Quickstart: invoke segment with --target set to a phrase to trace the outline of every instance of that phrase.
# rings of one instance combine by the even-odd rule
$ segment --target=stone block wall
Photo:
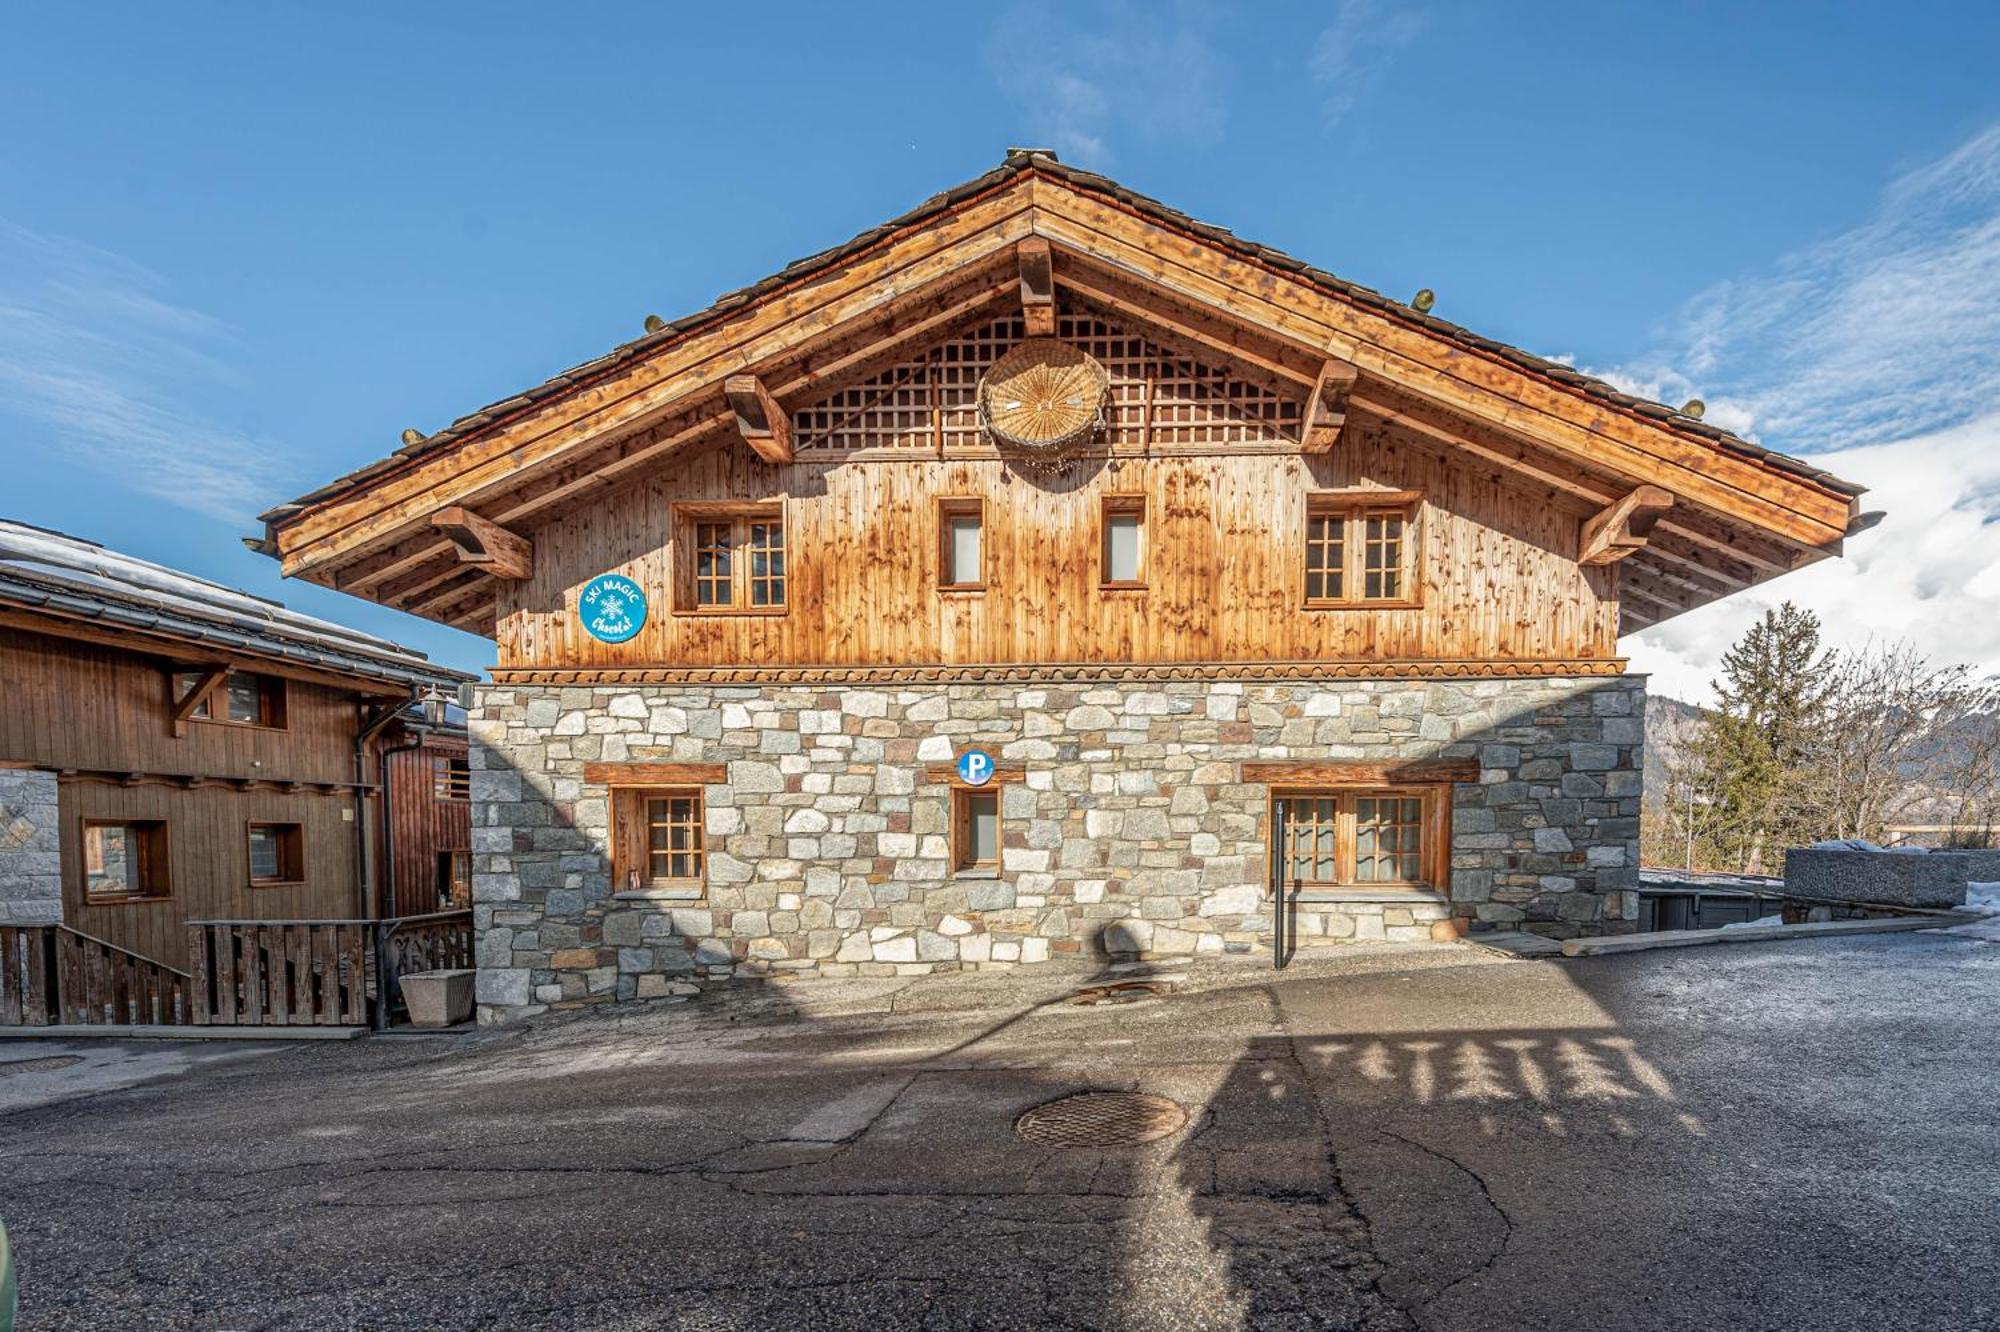
[[[553,1006],[691,992],[703,978],[768,973],[891,974],[1015,964],[1124,951],[1170,956],[1270,947],[1267,786],[1240,781],[1239,762],[1476,758],[1481,778],[1454,788],[1450,884],[1433,894],[1385,893],[1299,907],[1299,942],[1428,939],[1440,919],[1561,936],[1635,929],[1644,680],[1616,679],[910,686],[906,688],[717,686],[483,687],[471,719],[474,891],[482,1020],[493,1021]],[[728,781],[705,788],[709,859],[705,897],[683,902],[615,892],[608,857],[609,793],[582,775],[590,760],[726,763]],[[953,874],[949,847],[950,788],[925,772],[972,745],[1026,774],[1001,790],[1002,866],[984,876]]]
[[[63,914],[60,872],[60,825],[56,774],[36,769],[0,768],[0,924],[43,924],[61,921]]]

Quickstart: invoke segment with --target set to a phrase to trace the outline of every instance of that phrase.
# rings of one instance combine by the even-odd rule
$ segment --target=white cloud
[[[1077,18],[1077,10],[1026,2],[1002,12],[988,37],[984,60],[1001,91],[1021,114],[1028,146],[1050,147],[1065,161],[1096,169],[1108,169],[1115,155],[1113,138],[1127,136],[1146,142],[1172,141],[1199,147],[1219,140],[1226,122],[1226,98],[1215,43],[1207,31],[1213,16],[1203,7],[1112,5],[1087,26]]]
[[[1783,259],[1772,272],[1715,284],[1689,302],[1668,347],[1606,376],[1627,389],[1674,403],[1699,395],[1710,404],[1706,418],[1872,488],[1862,506],[1888,513],[1882,525],[1847,542],[1848,554],[1668,622],[1625,643],[1635,670],[1651,671],[1655,692],[1705,701],[1723,650],[1766,608],[1788,599],[1819,613],[1830,646],[1907,639],[1938,661],[1965,662],[2000,670],[2000,125],[1891,182],[1867,223]]]
[[[1788,599],[1819,614],[1828,645],[1846,647],[1906,640],[1937,662],[1967,662],[2000,670],[2000,412],[1955,428],[1895,443],[1860,447],[1815,457],[1834,473],[1872,487],[1864,503],[1887,513],[1880,526],[1849,540],[1845,557],[1820,563],[1667,622],[1626,642],[1634,670],[1652,672],[1652,692],[1706,703],[1722,651],[1767,609]]]
[[[266,507],[274,494],[285,493],[283,472],[270,446],[217,426],[187,405],[187,388],[224,377],[216,352],[227,345],[227,331],[210,316],[165,300],[159,276],[119,255],[0,222],[0,410],[47,429],[76,461],[126,486],[188,510],[238,522]]]
[[[1716,283],[1689,301],[1667,346],[1622,371],[1633,379],[1736,406],[1768,441],[1792,451],[1817,451],[1921,435],[1968,420],[2000,403],[2000,126],[1996,124],[1945,156],[1892,180],[1867,223],[1786,257],[1768,274]]]
[[[1329,129],[1343,119],[1375,84],[1384,68],[1421,35],[1429,20],[1420,9],[1386,0],[1338,0],[1332,21],[1318,34],[1308,61],[1309,74],[1321,90],[1323,121]]]

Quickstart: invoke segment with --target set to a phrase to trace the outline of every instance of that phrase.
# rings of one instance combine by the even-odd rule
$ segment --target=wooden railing
[[[472,912],[461,910],[384,920],[200,920],[188,922],[190,972],[174,968],[59,924],[0,927],[0,1026],[67,1024],[317,1026],[387,1026],[401,1000],[399,977],[413,972],[473,966]]]
[[[202,1025],[295,1025],[356,1026],[370,1023],[385,1028],[400,1000],[399,976],[411,972],[473,965],[472,912],[462,910],[383,920],[209,920],[189,922],[189,952],[193,973],[193,1021]]]
[[[0,1025],[181,1025],[193,1022],[191,975],[64,925],[0,926]]]
[[[388,979],[380,987],[381,1000],[376,1007],[376,1028],[385,1029],[401,1003],[400,977],[405,974],[435,970],[469,968],[474,965],[474,942],[471,910],[461,909],[385,920],[377,923],[377,972]]]
[[[193,974],[193,1021],[199,1025],[300,1025],[355,1026],[367,1024],[371,963],[370,933],[375,921],[351,920],[206,920],[189,922],[189,952]]]

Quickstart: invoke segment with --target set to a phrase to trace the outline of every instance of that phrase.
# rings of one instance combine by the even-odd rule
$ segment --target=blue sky
[[[1915,638],[1926,651],[2000,664],[2000,83],[1998,6],[1799,6],[1345,3],[1281,5],[679,6],[376,5],[42,6],[12,13],[0,73],[0,430],[10,515],[98,539],[411,642],[456,665],[485,665],[489,644],[276,576],[274,564],[239,547],[255,512],[392,450],[405,425],[427,430],[630,338],[649,311],[673,316],[848,236],[996,163],[1007,144],[1042,144],[1184,209],[1399,296],[1430,285],[1446,317],[1670,398],[1703,395],[1716,418],[1791,452],[1828,453],[1886,491],[1898,517],[1845,562],[1780,583],[1853,634]],[[1675,692],[1695,692],[1723,642],[1763,601],[1750,596],[1666,625],[1627,646]],[[1941,629],[1983,614],[1981,632]]]

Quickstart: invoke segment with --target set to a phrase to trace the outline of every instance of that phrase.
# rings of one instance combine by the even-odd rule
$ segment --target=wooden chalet
[[[1558,934],[1633,928],[1643,683],[1624,674],[1619,637],[1839,552],[1863,525],[1856,486],[1671,409],[1505,345],[1182,214],[1042,152],[1011,151],[999,168],[855,238],[492,406],[267,515],[261,546],[290,574],[495,638],[498,665],[473,709],[474,891],[487,1015],[653,993],[736,969],[854,971],[1015,963],[1071,952],[1183,953],[1508,927]]]
[[[0,520],[0,1021],[194,1021],[203,1011],[260,1021],[361,1021],[374,922],[469,908],[469,810],[465,731],[448,716],[467,677],[397,645],[60,533]]]

